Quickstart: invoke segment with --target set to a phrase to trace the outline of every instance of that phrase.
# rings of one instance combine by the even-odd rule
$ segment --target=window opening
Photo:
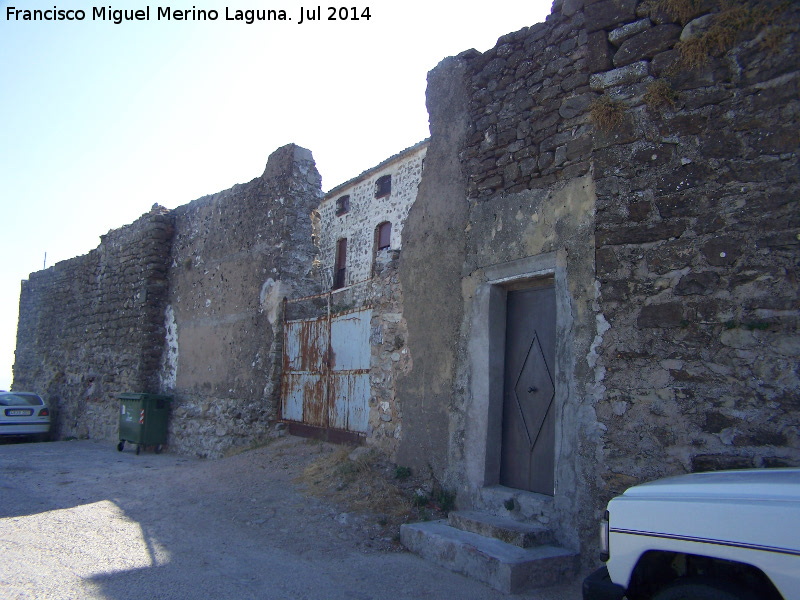
[[[349,212],[349,207],[350,195],[343,195],[336,200],[336,216],[340,216]]]
[[[347,238],[341,238],[337,243],[336,257],[334,274],[333,289],[339,289],[345,286],[346,268],[347,242]]]
[[[390,195],[391,191],[391,175],[384,175],[376,180],[375,193],[375,198],[379,198],[384,197]]]
[[[391,222],[387,221],[378,225],[377,230],[377,248],[380,252],[380,250],[389,249],[391,245]]]

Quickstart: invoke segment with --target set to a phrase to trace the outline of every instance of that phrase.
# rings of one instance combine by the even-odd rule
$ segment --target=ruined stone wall
[[[375,233],[378,225],[387,221],[392,223],[391,240],[391,250],[400,250],[402,230],[410,208],[416,197],[427,145],[423,142],[401,153],[351,182],[346,183],[329,192],[319,207],[319,245],[321,267],[331,286],[333,282],[338,239],[347,238],[347,260],[345,285],[351,285],[372,278],[376,247]],[[375,186],[377,179],[386,175],[391,176],[391,194],[375,199]],[[349,211],[337,216],[337,199],[349,194]]]
[[[154,206],[153,210],[133,223],[102,236],[100,246],[86,255],[61,262],[45,270],[31,274],[28,280],[22,282],[13,389],[35,391],[43,395],[53,410],[53,433],[56,438],[75,437],[116,439],[119,407],[118,394],[128,392],[158,392],[157,376],[164,340],[163,314],[167,290],[166,272],[173,229],[172,217],[166,210]]]
[[[505,497],[491,494],[491,410],[493,329],[499,325],[489,309],[505,279],[553,271],[558,299],[560,385],[568,387],[558,406],[556,494],[552,501],[517,493],[517,516],[551,524],[561,543],[581,550],[589,562],[596,557],[595,523],[608,499],[630,485],[667,474],[736,466],[776,466],[800,463],[797,355],[798,135],[798,7],[782,5],[782,13],[735,32],[732,48],[715,50],[699,67],[678,62],[681,35],[685,49],[726,17],[693,14],[680,21],[651,3],[632,0],[557,0],[547,22],[504,36],[485,54],[469,51],[445,61],[429,74],[428,101],[432,135],[418,197],[404,230],[401,276],[413,369],[400,379],[404,433],[397,456],[401,462],[430,470],[443,484],[459,490],[459,501],[503,514]],[[758,2],[754,9],[769,11],[778,4]],[[705,11],[719,11],[720,3],[706,2]]]
[[[310,151],[291,144],[272,153],[263,175],[249,182],[174,209],[176,230],[168,276],[170,283],[167,314],[169,335],[161,374],[163,391],[174,396],[169,443],[180,452],[216,457],[230,447],[248,444],[264,436],[270,423],[277,417],[282,359],[282,298],[309,295],[321,291],[319,278],[311,271],[316,249],[312,241],[311,214],[321,200],[320,178]]]
[[[458,491],[461,505],[502,513],[509,493],[491,494],[498,482],[503,348],[495,329],[504,329],[505,292],[510,281],[523,282],[546,276],[555,277],[558,309],[557,394],[555,405],[559,443],[554,499],[535,498],[530,494],[516,495],[516,516],[549,524],[561,543],[579,549],[578,515],[587,497],[580,470],[582,441],[598,431],[593,413],[584,409],[596,398],[594,369],[588,358],[596,330],[593,252],[594,242],[594,185],[590,175],[592,142],[589,108],[592,98],[586,67],[587,36],[580,33],[584,15],[575,9],[567,14],[557,11],[544,23],[501,37],[496,47],[482,55],[472,50],[444,62],[429,74],[428,99],[432,136],[418,198],[407,220],[402,273],[414,370],[402,379],[405,427],[398,458],[418,468],[430,468],[441,484]]]

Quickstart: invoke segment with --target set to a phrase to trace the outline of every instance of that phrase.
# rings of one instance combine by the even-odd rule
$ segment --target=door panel
[[[555,393],[555,290],[553,285],[528,289],[509,291],[507,295],[507,308],[502,439],[500,483],[506,486],[550,495],[554,494],[555,431],[554,405]]]
[[[364,435],[368,429],[370,386],[369,374],[371,357],[370,340],[371,307],[334,315],[324,318],[284,322],[284,353],[282,381],[282,419],[315,427],[339,429]]]

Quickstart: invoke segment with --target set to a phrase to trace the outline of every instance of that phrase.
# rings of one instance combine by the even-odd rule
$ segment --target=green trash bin
[[[119,442],[117,447],[118,451],[122,451],[126,442],[137,444],[136,455],[145,446],[154,446],[155,452],[159,454],[166,441],[171,398],[167,396],[141,393],[128,393],[118,396],[121,402],[119,421]]]

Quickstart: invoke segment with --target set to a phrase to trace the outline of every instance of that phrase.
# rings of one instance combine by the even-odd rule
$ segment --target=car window
[[[26,393],[15,394],[9,393],[0,395],[0,405],[5,406],[39,406],[44,404],[43,400],[36,394]]]

